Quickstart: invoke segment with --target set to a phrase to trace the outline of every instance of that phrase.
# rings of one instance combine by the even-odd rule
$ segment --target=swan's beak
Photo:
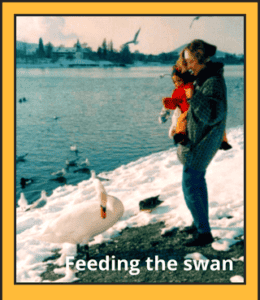
[[[101,205],[101,218],[104,219],[106,218],[106,207],[105,207]]]

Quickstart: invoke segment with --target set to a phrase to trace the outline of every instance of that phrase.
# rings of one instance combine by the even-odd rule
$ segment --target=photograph
[[[198,300],[224,298],[245,299],[251,290],[252,299],[257,299],[258,287],[258,215],[257,176],[258,72],[256,63],[258,54],[258,16],[257,3],[142,2],[74,2],[48,2],[20,3],[4,2],[2,14],[3,35],[2,64],[2,272],[3,299],[70,299],[76,295],[115,300],[124,298],[151,299],[167,296]]]
[[[16,16],[16,248],[16,282],[139,283],[244,283],[244,97],[244,16]]]

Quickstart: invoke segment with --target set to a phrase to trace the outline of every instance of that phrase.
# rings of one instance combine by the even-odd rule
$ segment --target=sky
[[[79,38],[80,43],[87,43],[95,52],[106,38],[107,44],[112,40],[114,49],[119,50],[124,43],[132,40],[140,27],[141,29],[137,39],[139,43],[129,45],[131,53],[137,51],[146,54],[158,54],[164,52],[170,52],[196,38],[202,39],[207,42],[216,45],[218,50],[236,54],[244,54],[244,20],[242,16],[227,16],[223,17],[211,16],[202,16],[197,20],[192,23],[195,16],[167,16],[163,17],[159,16],[93,16],[39,17],[18,16],[16,22],[16,40],[31,43],[38,43],[41,36],[44,44],[50,42],[56,47],[62,45],[72,48]]]

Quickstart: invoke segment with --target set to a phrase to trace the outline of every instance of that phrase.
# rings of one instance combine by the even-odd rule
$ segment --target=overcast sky
[[[44,44],[51,42],[54,46],[58,46],[62,44],[68,47],[72,47],[76,42],[78,38],[81,43],[87,43],[95,52],[105,38],[108,44],[112,40],[114,49],[120,50],[121,45],[133,39],[135,34],[140,27],[141,29],[138,38],[139,42],[137,45],[131,44],[129,46],[131,52],[138,51],[145,54],[158,54],[164,52],[169,52],[196,38],[202,39],[217,46],[219,50],[232,53],[240,54],[244,53],[244,25],[243,17],[205,17],[203,16],[194,21],[190,29],[190,25],[195,16],[170,16],[165,17],[157,16],[132,16],[108,16],[102,17],[98,16],[94,17],[83,16],[61,17],[17,17],[17,27],[16,36],[18,41],[22,41],[30,43],[38,43],[41,36]]]

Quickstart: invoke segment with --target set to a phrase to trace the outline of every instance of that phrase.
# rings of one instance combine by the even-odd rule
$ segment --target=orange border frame
[[[3,299],[35,300],[36,295],[38,300],[45,299],[70,299],[76,296],[81,297],[85,295],[96,299],[103,298],[117,300],[115,299],[142,298],[157,299],[163,295],[178,298],[189,298],[194,300],[211,299],[245,299],[250,295],[250,299],[257,299],[258,269],[258,183],[257,163],[258,159],[258,141],[257,137],[258,121],[258,43],[258,2],[242,3],[220,3],[201,3],[197,2],[185,3],[146,3],[114,3],[110,2],[96,3],[85,2],[81,3],[40,3],[3,2],[2,6],[3,38],[3,74],[2,78],[3,90],[3,124],[2,128],[3,138],[3,150],[2,154],[3,168],[3,196],[2,200],[3,224]],[[14,285],[14,278],[14,163],[14,50],[14,15],[19,14],[83,14],[81,13],[92,14],[172,14],[189,14],[193,15],[200,14],[237,14],[246,15],[246,35],[247,39],[246,66],[247,81],[246,86],[246,107],[254,107],[255,109],[246,109],[246,139],[247,144],[246,159],[246,197],[247,201],[246,218],[246,285],[240,285],[112,285],[54,285],[34,284]]]

